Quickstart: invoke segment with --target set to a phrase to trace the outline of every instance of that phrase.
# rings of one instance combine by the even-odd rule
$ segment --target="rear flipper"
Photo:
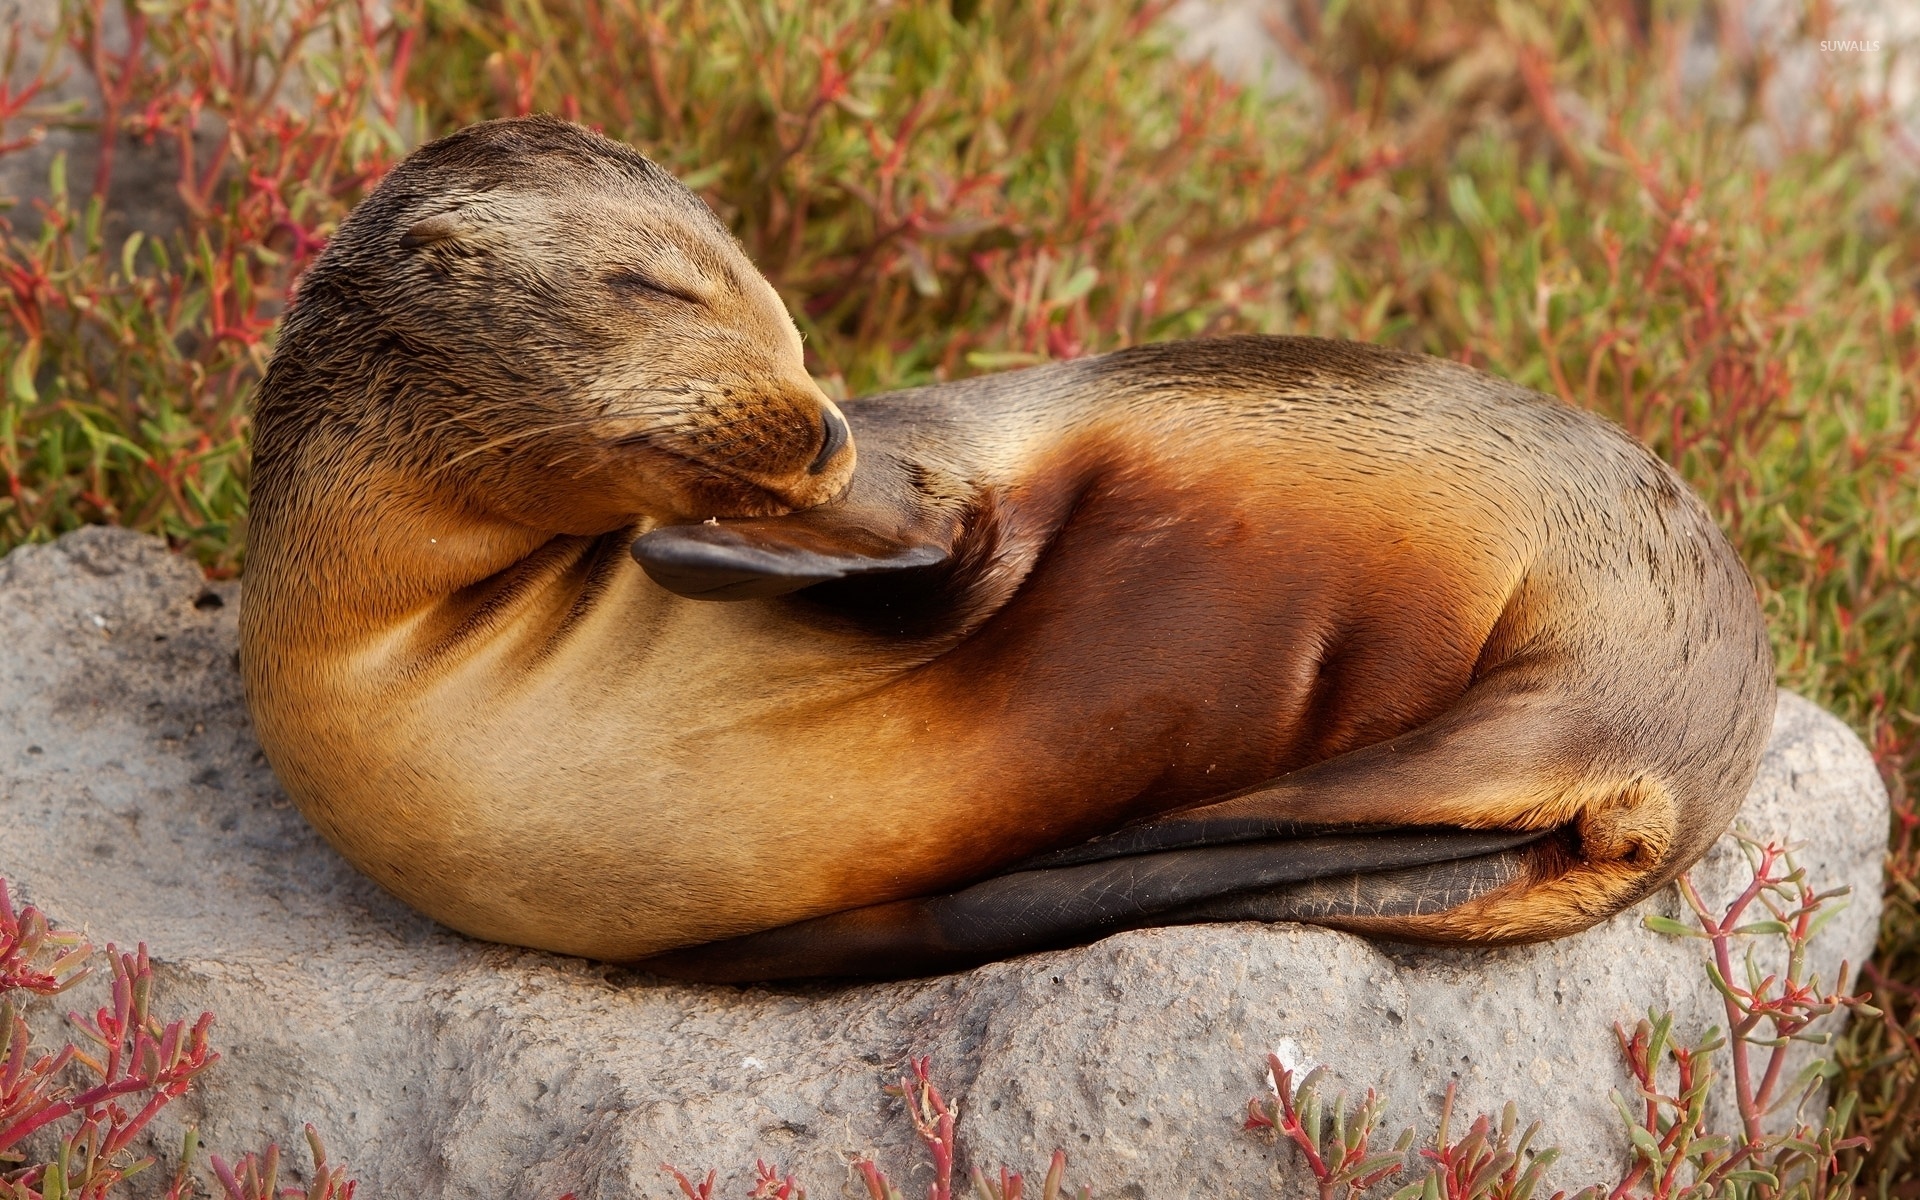
[[[1330,917],[1407,916],[1449,908],[1513,882],[1524,870],[1516,851],[1543,836],[1537,833],[1426,830],[1332,835],[1142,853],[1015,871],[949,894],[871,906],[641,960],[636,967],[672,977],[713,982],[737,982],[816,977],[897,978],[963,969],[994,959],[1085,942],[1131,927],[1223,920],[1324,920]]]

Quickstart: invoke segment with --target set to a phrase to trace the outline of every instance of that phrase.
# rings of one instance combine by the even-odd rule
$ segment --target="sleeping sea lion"
[[[553,118],[478,124],[418,150],[354,211],[301,282],[259,397],[242,620],[244,676],[261,743],[291,796],[341,853],[410,904],[470,935],[709,979],[922,974],[1153,923],[1250,918],[1311,920],[1393,939],[1488,943],[1550,938],[1589,926],[1670,881],[1724,830],[1754,775],[1774,708],[1770,652],[1750,580],[1707,512],[1670,468],[1605,421],[1460,365],[1361,344],[1266,336],[1164,344],[834,405],[804,371],[800,340],[778,297],[703,203],[635,151]]]

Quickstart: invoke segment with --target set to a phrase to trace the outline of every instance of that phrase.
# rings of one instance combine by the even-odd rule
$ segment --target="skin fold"
[[[343,855],[410,904],[471,935],[709,978],[916,973],[1174,919],[1307,919],[1417,941],[1496,942],[1557,937],[1591,925],[1671,880],[1725,829],[1752,779],[1773,715],[1772,658],[1748,576],[1700,503],[1670,469],[1609,423],[1459,365],[1363,345],[1289,337],[1166,344],[833,405],[804,372],[799,338],[777,296],[702,203],[634,151],[549,117],[476,125],[413,154],[349,218],[300,286],[259,400],[242,623],[243,670],[260,740],[290,796]]]

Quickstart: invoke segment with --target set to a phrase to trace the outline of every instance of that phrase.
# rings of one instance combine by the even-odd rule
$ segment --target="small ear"
[[[406,230],[399,240],[400,248],[411,249],[435,242],[457,237],[471,228],[458,212],[446,212],[422,219]]]
[[[657,528],[635,540],[630,552],[657,584],[684,597],[714,600],[737,600],[775,597],[820,583],[851,577],[918,570],[943,564],[950,556],[949,549],[933,543],[907,541],[848,523],[803,513],[782,517],[746,519]]]

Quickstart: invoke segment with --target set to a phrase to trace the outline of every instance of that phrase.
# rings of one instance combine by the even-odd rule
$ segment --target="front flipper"
[[[742,600],[775,597],[821,583],[854,577],[909,572],[940,566],[951,559],[951,547],[919,536],[886,532],[844,510],[828,508],[769,518],[754,518],[660,527],[641,536],[631,545],[634,557],[657,584],[684,597],[712,600]]]
[[[819,977],[897,978],[963,969],[997,958],[1087,942],[1128,927],[1214,920],[1311,920],[1317,917],[1410,915],[1454,906],[1512,882],[1521,873],[1520,849],[1544,836],[1536,832],[1427,829],[1246,841],[1228,835],[1231,844],[1127,854],[1011,872],[952,893],[866,907],[653,957],[633,965],[670,977],[711,982],[740,982]]]

